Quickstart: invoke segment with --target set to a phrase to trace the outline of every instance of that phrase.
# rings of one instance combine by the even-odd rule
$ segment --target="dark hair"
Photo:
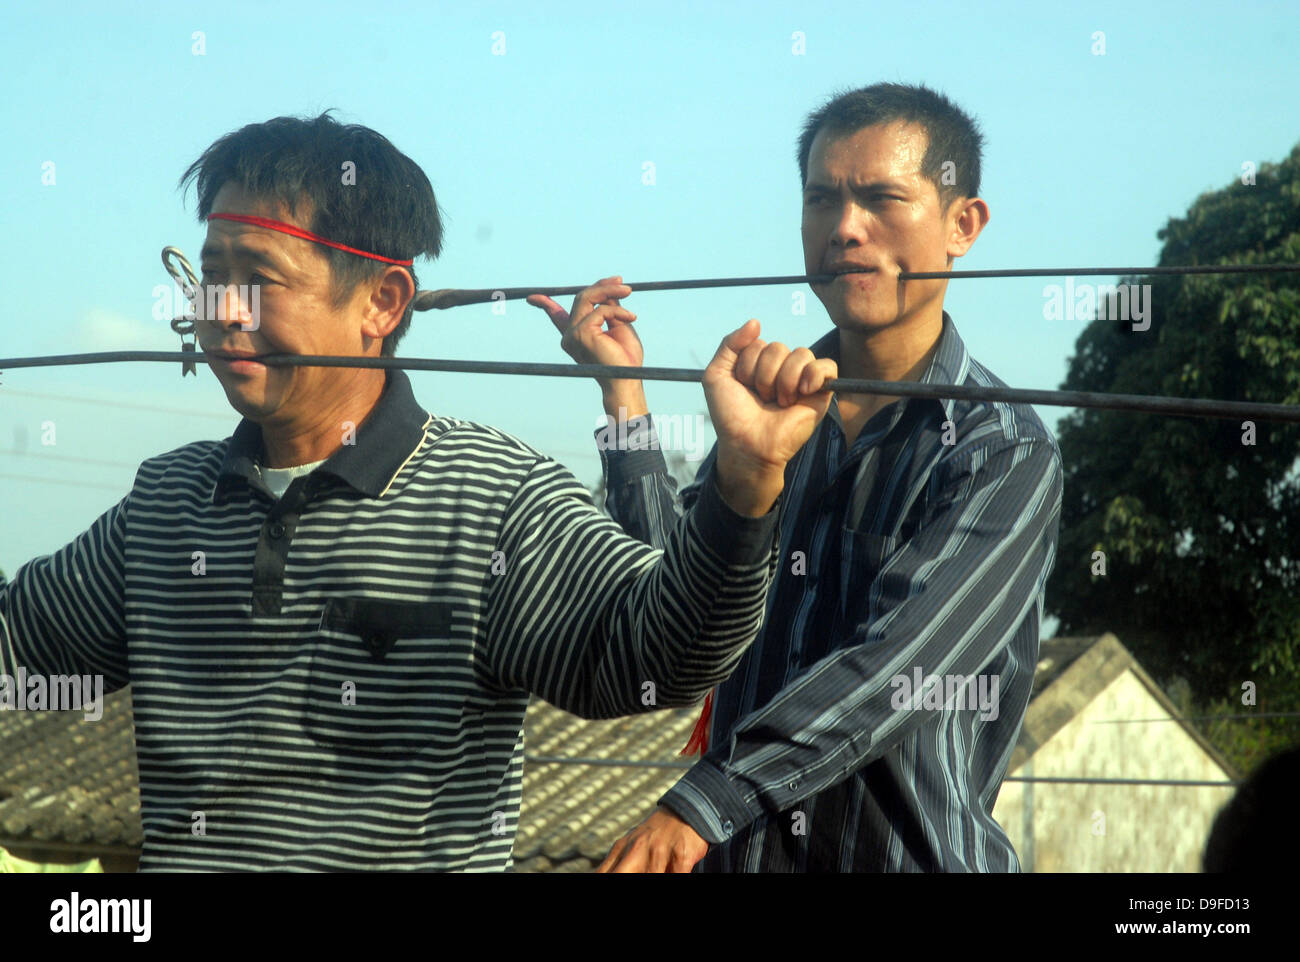
[[[307,201],[312,215],[308,230],[331,240],[393,259],[412,259],[422,254],[432,259],[440,254],[443,228],[439,208],[430,183],[423,171],[381,134],[362,125],[342,125],[326,112],[315,118],[278,117],[262,123],[247,125],[216,140],[186,171],[178,183],[181,189],[196,180],[199,222],[206,222],[217,192],[228,183],[234,183],[255,196],[282,202],[293,215],[301,201]],[[374,279],[391,265],[321,245],[330,265],[332,293],[337,307],[347,300],[361,283]],[[384,340],[381,354],[390,357],[411,323],[412,307],[409,302],[400,322]],[[351,162],[355,183],[344,183],[344,163]]]
[[[819,132],[848,135],[868,126],[900,120],[918,124],[927,132],[928,143],[919,172],[934,184],[945,209],[956,198],[978,196],[983,138],[974,119],[941,94],[924,86],[880,83],[837,94],[808,116],[798,142],[797,158],[803,185],[807,183],[809,158],[813,141]],[[954,163],[953,184],[942,184],[943,166],[947,160]]]
[[[1215,817],[1203,856],[1204,872],[1265,872],[1290,863],[1300,854],[1300,831],[1295,827],[1294,810],[1296,794],[1300,786],[1300,748],[1291,748],[1268,759],[1240,786],[1232,799]]]

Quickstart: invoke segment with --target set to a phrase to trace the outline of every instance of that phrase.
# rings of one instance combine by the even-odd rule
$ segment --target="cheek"
[[[818,230],[816,224],[805,218],[802,223],[801,232],[801,238],[806,260],[819,260],[824,247],[824,232]]]

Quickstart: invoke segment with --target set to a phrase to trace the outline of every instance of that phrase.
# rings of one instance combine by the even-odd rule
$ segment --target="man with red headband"
[[[422,409],[401,370],[282,366],[260,360],[270,354],[389,357],[410,323],[416,255],[438,256],[442,230],[437,204],[425,173],[374,130],[317,119],[278,118],[217,140],[181,178],[197,184],[199,218],[207,223],[198,340],[241,423],[225,441],[194,443],[143,462],[131,492],[65,549],[24,565],[0,592],[0,707],[17,675],[102,675],[108,692],[132,685],[144,839],[141,870],[503,869],[509,867],[521,794],[523,713],[533,693],[581,717],[603,718],[693,702],[728,674],[757,630],[776,555],[776,511],[786,465],[826,411],[835,363],[793,356],[781,375],[800,378],[800,389],[778,401],[764,400],[778,371],[737,371],[736,358],[759,334],[754,321],[725,337],[704,378],[705,395],[722,440],[699,503],[661,552],[626,535],[595,509],[585,488],[564,467],[497,429]]]

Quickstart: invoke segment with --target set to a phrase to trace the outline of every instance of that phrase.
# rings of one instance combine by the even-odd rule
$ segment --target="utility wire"
[[[945,385],[860,379],[838,378],[826,382],[826,389],[841,393],[999,402],[1113,410],[1166,415],[1300,423],[1300,405],[1076,391],[1022,389],[988,386]],[[427,371],[567,377],[700,382],[705,371],[697,369],[518,362],[472,361],[414,358],[270,354],[256,360],[272,366],[304,366],[378,369],[397,368]],[[123,351],[83,354],[0,359],[0,370],[124,362],[211,363],[206,355],[195,352]]]
[[[958,279],[1057,276],[1132,276],[1300,272],[1300,264],[1213,265],[1193,265],[1158,267],[1078,267],[902,272],[894,276],[898,282],[926,279]],[[575,295],[586,289],[589,285],[449,289],[417,292],[411,304],[415,310],[444,309],[471,304],[523,298],[535,294],[553,297]],[[816,284],[832,283],[839,274],[815,274],[718,278],[624,283],[635,292],[644,292],[749,286]],[[839,273],[875,273],[874,269],[863,268]]]
[[[10,396],[88,404],[98,407],[108,407],[144,411],[155,413],[167,413],[190,417],[220,420],[228,424],[232,423],[231,416],[209,412],[126,402],[113,399],[80,397],[43,392],[37,392],[0,387],[0,397]]]
[[[1082,777],[1008,776],[1003,781],[1030,783],[1111,785],[1149,785],[1195,787],[1236,787],[1240,782],[1229,780],[1191,780]],[[595,767],[642,768],[673,769],[679,770],[692,768],[695,763],[686,761],[653,761],[525,754],[524,763],[547,764],[576,764]]]

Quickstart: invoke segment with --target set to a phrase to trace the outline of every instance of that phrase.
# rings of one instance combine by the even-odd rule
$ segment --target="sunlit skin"
[[[210,220],[201,256],[203,283],[227,285],[223,309],[209,319],[201,304],[197,338],[233,408],[262,427],[265,465],[276,469],[327,459],[342,446],[346,421],[359,427],[377,403],[385,384],[385,371],[376,369],[269,366],[253,361],[233,361],[220,357],[222,351],[316,355],[380,356],[383,338],[395,328],[416,289],[408,270],[392,265],[376,279],[359,286],[341,306],[334,306],[329,263],[320,245],[277,231],[232,221]],[[237,185],[225,184],[215,196],[211,212],[253,214],[310,229],[310,210],[301,202],[295,217],[284,207],[250,195]],[[258,284],[261,290],[257,327],[253,328],[249,305],[240,302],[238,286]]]
[[[988,205],[980,198],[957,198],[944,207],[935,184],[920,173],[929,136],[921,126],[898,121],[866,127],[851,133],[821,131],[811,144],[807,181],[803,192],[802,237],[807,273],[828,273],[859,265],[877,268],[875,273],[851,274],[812,287],[840,332],[840,377],[888,380],[919,380],[931,359],[941,331],[946,279],[897,282],[899,272],[946,270],[972,246],[989,219]],[[897,398],[836,394],[836,401],[851,442],[871,415]]]

